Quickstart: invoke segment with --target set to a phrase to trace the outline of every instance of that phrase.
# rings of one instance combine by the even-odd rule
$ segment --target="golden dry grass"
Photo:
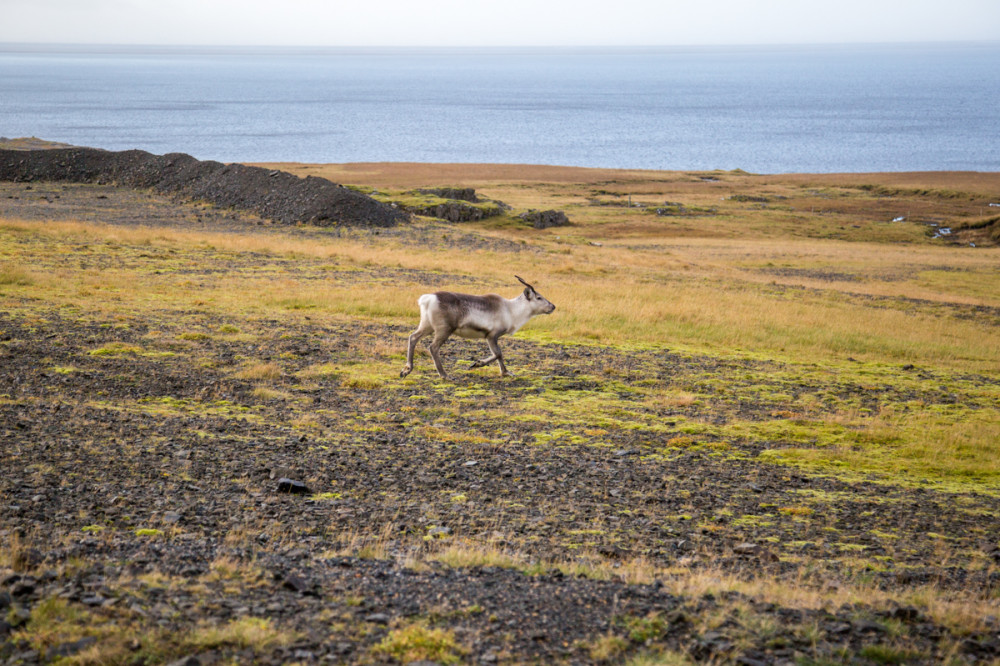
[[[33,223],[7,220],[0,227],[20,235],[28,231],[67,245],[83,240],[121,254],[136,246],[182,248],[220,255],[264,252],[299,259],[303,269],[329,276],[318,281],[305,274],[267,272],[217,277],[210,283],[169,275],[106,270],[98,274],[59,268],[33,281],[52,299],[66,301],[95,300],[98,308],[146,307],[152,302],[179,307],[191,303],[225,311],[295,311],[405,321],[411,319],[416,299],[425,289],[418,281],[377,281],[361,290],[324,268],[332,260],[350,272],[384,266],[476,276],[484,290],[514,296],[513,274],[527,275],[559,307],[558,316],[538,319],[523,333],[534,338],[612,344],[663,344],[832,359],[855,358],[909,362],[992,371],[1000,369],[1000,348],[989,324],[974,316],[948,316],[957,306],[1000,308],[1000,277],[994,269],[997,250],[970,251],[948,247],[916,247],[810,240],[678,240],[639,247],[623,242],[596,247],[564,239],[536,239],[545,251],[512,256],[486,251],[445,256],[433,249],[413,248],[398,240],[376,245],[361,239],[304,240],[292,237],[252,236],[122,228],[83,223]],[[17,266],[39,265],[30,252],[15,260]],[[831,282],[827,274],[854,276]],[[7,290],[30,286],[14,283]]]

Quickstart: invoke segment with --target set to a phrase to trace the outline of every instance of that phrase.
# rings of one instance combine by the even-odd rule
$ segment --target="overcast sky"
[[[1000,40],[1000,0],[349,0],[8,0],[0,0],[0,42],[34,43],[225,45],[412,46],[783,44],[861,42]]]

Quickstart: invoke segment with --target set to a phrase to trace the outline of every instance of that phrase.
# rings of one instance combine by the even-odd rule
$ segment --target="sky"
[[[640,46],[958,41],[994,41],[1000,39],[1000,0],[349,0],[27,0],[0,0],[0,43],[135,44],[170,45],[319,46]]]

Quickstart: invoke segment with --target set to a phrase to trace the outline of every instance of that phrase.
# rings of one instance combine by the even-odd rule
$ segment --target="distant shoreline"
[[[1000,40],[948,41],[792,43],[774,44],[600,45],[557,46],[553,45],[489,46],[421,46],[365,45],[326,46],[318,45],[148,44],[0,42],[0,53],[170,54],[213,55],[335,55],[389,53],[397,55],[412,53],[435,54],[474,53],[515,55],[545,53],[585,54],[644,53],[699,53],[745,51],[757,52],[867,50],[973,47],[994,48],[1000,45]]]
[[[564,165],[470,162],[448,162],[370,161],[346,162],[262,161],[243,160],[230,163],[302,172],[312,169],[338,169],[346,173],[383,172],[406,170],[435,174],[439,179],[466,180],[474,181],[501,178],[508,180],[545,181],[576,181],[592,179],[608,178],[618,174],[739,174],[763,177],[788,177],[864,183],[868,178],[879,177],[883,182],[888,175],[891,182],[913,186],[947,182],[949,186],[956,186],[956,180],[979,179],[984,176],[1000,175],[1000,171],[954,170],[877,171],[861,172],[801,172],[755,173],[739,169],[728,170],[613,168]],[[0,138],[0,150],[37,150],[85,147],[33,137]]]

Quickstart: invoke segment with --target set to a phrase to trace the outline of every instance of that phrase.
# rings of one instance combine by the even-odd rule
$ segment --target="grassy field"
[[[551,573],[626,586],[659,586],[681,599],[725,598],[725,602],[685,606],[685,631],[675,618],[620,608],[550,653],[511,629],[508,649],[488,652],[502,661],[680,662],[758,654],[763,661],[898,663],[997,659],[972,648],[996,633],[1000,607],[1000,251],[989,233],[1000,195],[1000,174],[945,173],[758,176],[741,172],[641,172],[529,166],[382,164],[319,165],[266,165],[332,179],[392,203],[423,187],[466,187],[513,207],[508,214],[473,223],[447,224],[427,219],[393,230],[282,228],[197,205],[178,206],[173,222],[121,223],[59,203],[90,194],[87,186],[5,184],[5,196],[49,202],[0,216],[0,294],[7,330],[0,344],[12,383],[0,396],[10,418],[48,423],[55,404],[89,415],[66,438],[104,427],[101,413],[158,425],[115,444],[127,459],[149,455],[155,471],[90,462],[110,474],[170,485],[222,474],[257,500],[272,484],[252,470],[292,469],[310,488],[324,526],[302,529],[317,540],[306,547],[268,520],[259,505],[243,523],[164,525],[137,508],[131,522],[84,508],[59,525],[6,516],[0,530],[0,568],[41,578],[46,565],[62,575],[82,563],[52,556],[44,566],[23,555],[32,548],[54,552],[98,531],[109,550],[153,538],[170,546],[195,537],[219,544],[197,584],[208,589],[256,590],[277,544],[307,549],[316,562],[347,555],[414,571],[495,567],[530,577]],[[251,618],[194,625],[139,639],[149,615],[120,615],[115,639],[56,596],[35,604],[30,620],[12,621],[12,639],[42,652],[89,635],[116,646],[111,662],[154,661],[213,650],[238,661],[241,650],[291,659],[293,644],[315,628]],[[466,373],[466,358],[485,353],[476,342],[454,340],[444,348],[451,379],[441,381],[422,347],[412,375],[399,379],[419,294],[438,289],[516,296],[518,274],[558,306],[501,343],[514,378],[501,378],[493,367]],[[471,605],[428,610],[362,632],[348,620],[317,620],[328,634],[359,647],[346,661],[475,661],[492,612]],[[21,486],[67,488],[79,459],[35,452],[6,424],[4,456],[20,464]],[[193,450],[243,451],[245,469],[220,456],[214,468],[176,467],[164,447],[177,438]],[[824,618],[785,629],[760,603],[808,613],[853,613],[841,638]],[[537,231],[515,217],[528,209],[565,211],[572,225]],[[326,456],[350,450],[352,475],[333,471]],[[511,476],[484,474],[489,460],[518,460]],[[162,205],[141,192],[121,204],[132,211]],[[120,597],[135,583],[121,573],[106,584]],[[908,614],[883,620],[909,607],[934,627],[934,637]],[[179,598],[192,584],[159,572]],[[861,618],[881,618],[878,633],[859,634]],[[99,436],[85,445],[97,458],[109,457]],[[280,451],[294,437],[302,443],[293,459]],[[98,663],[101,655],[83,650],[73,659]],[[226,499],[227,510],[243,515],[248,505]],[[422,489],[408,478],[438,478]],[[7,478],[11,505],[19,485]]]

